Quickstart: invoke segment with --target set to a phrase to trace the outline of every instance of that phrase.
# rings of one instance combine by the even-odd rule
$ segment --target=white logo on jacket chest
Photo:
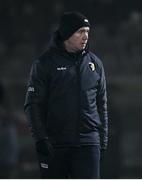
[[[94,63],[90,62],[89,61],[89,66],[93,72],[94,71],[95,71],[96,68]]]
[[[63,71],[67,69],[66,67],[57,67],[58,72],[59,71]]]
[[[40,164],[42,168],[46,168],[47,169],[48,168],[48,164],[42,163],[40,163]]]

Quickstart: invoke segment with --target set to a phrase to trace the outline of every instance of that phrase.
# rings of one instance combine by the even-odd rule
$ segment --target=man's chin
[[[86,46],[87,45],[82,45],[80,48],[80,50],[84,50]]]

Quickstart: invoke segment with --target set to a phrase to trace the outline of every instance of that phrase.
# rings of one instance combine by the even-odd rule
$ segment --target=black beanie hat
[[[66,40],[80,28],[83,27],[90,27],[90,24],[87,18],[82,14],[78,12],[68,12],[64,13],[60,20],[59,27],[59,29],[58,30],[62,40],[64,41]]]

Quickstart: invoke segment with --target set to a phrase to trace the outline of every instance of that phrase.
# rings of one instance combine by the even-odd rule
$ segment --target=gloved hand
[[[48,155],[53,156],[54,152],[53,146],[51,144],[48,139],[42,139],[44,140],[37,141],[36,144],[36,148],[37,152],[43,154],[44,155]]]

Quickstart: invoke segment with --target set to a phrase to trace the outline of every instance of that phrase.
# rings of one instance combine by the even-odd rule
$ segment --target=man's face
[[[65,41],[65,45],[67,50],[71,52],[75,52],[81,50],[83,50],[85,48],[88,41],[88,37],[90,28],[88,27],[83,27],[79,29],[69,38],[69,39]]]

